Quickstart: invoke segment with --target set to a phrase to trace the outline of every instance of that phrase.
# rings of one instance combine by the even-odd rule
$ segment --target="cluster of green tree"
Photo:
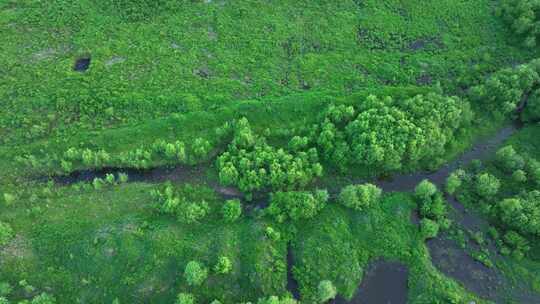
[[[499,13],[510,26],[513,32],[524,40],[524,45],[529,48],[535,48],[538,44],[540,37],[540,3],[536,0],[503,0],[499,9]]]
[[[239,304],[295,304],[298,302],[289,296],[280,297],[274,296],[270,296],[268,297],[264,297],[257,300],[257,302],[243,302]],[[189,293],[179,293],[176,300],[175,304],[195,304],[197,303],[196,299],[194,295]],[[221,304],[220,300],[214,300],[209,304]]]
[[[533,185],[540,186],[540,162],[535,159],[528,156],[524,156],[517,153],[513,146],[509,145],[498,150],[496,154],[495,165],[506,174],[511,175],[514,182],[526,184],[528,183]]]
[[[270,188],[276,190],[291,190],[305,186],[315,178],[321,176],[323,169],[318,160],[318,154],[316,149],[312,148],[306,151],[293,150],[289,151],[269,145],[264,137],[255,135],[246,118],[233,122],[233,138],[226,151],[218,157],[217,164],[220,182],[225,185],[233,185],[248,194],[248,199],[254,191]]]
[[[12,303],[23,304],[55,304],[56,302],[55,297],[44,292],[37,294],[36,288],[28,283],[26,280],[21,280],[18,285],[28,297],[32,298],[13,302],[7,299],[14,291],[14,288],[10,284],[6,282],[0,282],[0,304],[8,304]],[[36,295],[32,297],[31,295]]]
[[[194,186],[187,184],[180,187],[174,187],[171,183],[167,183],[159,189],[153,189],[151,193],[156,209],[162,213],[176,216],[179,221],[185,223],[195,223],[199,222],[209,214],[210,210],[209,201],[214,200],[214,193],[209,189]]]
[[[497,203],[496,210],[498,216],[502,223],[509,229],[514,230],[524,235],[540,236],[540,191],[534,189],[533,191],[527,192],[515,197],[503,199],[503,200]]]
[[[468,102],[456,97],[449,97],[431,93],[426,95],[420,95],[402,100],[397,100],[390,97],[381,98],[371,95],[361,102],[355,107],[342,105],[336,106],[332,105],[326,111],[321,123],[315,127],[311,135],[312,142],[318,146],[325,159],[344,171],[350,164],[358,164],[388,170],[399,170],[405,165],[413,166],[424,160],[433,160],[443,155],[448,144],[452,143],[458,131],[468,126],[472,118],[472,114]]]
[[[382,190],[376,186],[367,182],[366,184],[356,185],[349,185],[343,188],[340,193],[338,199],[340,203],[349,208],[360,211],[368,209],[378,203],[379,203],[382,195]]]
[[[327,190],[316,190],[312,192],[308,191],[291,191],[285,192],[279,191],[272,194],[270,200],[270,206],[265,211],[276,219],[280,223],[290,219],[294,221],[301,219],[306,219],[313,218],[318,212],[324,208],[328,200],[329,196]]]
[[[420,229],[421,233],[424,238],[432,238],[436,237],[440,229],[448,229],[451,223],[447,216],[447,210],[445,201],[442,194],[433,183],[425,179],[418,184],[415,189],[415,198],[417,202],[420,218],[421,216]]]
[[[63,173],[69,173],[80,168],[101,168],[110,166],[121,167],[149,168],[153,161],[162,160],[168,163],[193,164],[206,160],[213,147],[209,141],[202,138],[196,138],[189,149],[182,141],[168,142],[161,140],[157,140],[151,145],[138,148],[117,154],[111,153],[102,149],[94,150],[87,148],[76,148],[72,147],[66,150],[62,156],[55,155],[47,156],[39,159],[33,155],[19,156],[15,158],[19,163],[32,168],[55,168],[60,167]]]
[[[476,165],[470,173],[463,170],[458,170],[451,174],[447,181],[447,191],[452,194],[462,190],[462,196],[478,204],[483,212],[488,215],[497,228],[503,231],[502,238],[494,227],[491,234],[500,246],[502,253],[511,254],[517,258],[521,258],[530,247],[527,240],[531,237],[535,238],[540,236],[540,191],[536,190],[540,185],[540,162],[530,157],[518,154],[512,145],[508,145],[498,150],[493,163],[502,179],[489,172],[483,171]],[[520,190],[514,195],[508,194],[506,190],[512,186]]]
[[[524,102],[524,98],[536,88],[540,83],[540,60],[536,59],[526,64],[520,65],[514,68],[508,68],[500,70],[493,74],[485,81],[481,84],[471,88],[468,95],[471,101],[476,105],[480,106],[482,110],[492,114],[499,121],[515,111],[519,105]]]

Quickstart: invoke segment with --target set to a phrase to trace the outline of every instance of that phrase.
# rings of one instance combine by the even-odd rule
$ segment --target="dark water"
[[[55,176],[54,179],[58,184],[67,185],[82,182],[90,182],[95,178],[104,178],[108,174],[112,174],[116,176],[120,173],[128,174],[129,182],[142,182],[157,183],[167,181],[186,181],[191,180],[195,181],[203,177],[203,171],[201,167],[179,166],[173,168],[167,168],[163,167],[148,169],[116,168],[104,168],[97,170],[85,170],[72,172],[71,174],[63,176]]]
[[[396,262],[378,261],[370,264],[360,286],[350,302],[338,296],[332,303],[339,304],[403,304],[407,303],[408,287],[407,289],[408,275],[408,268],[403,264]]]
[[[121,173],[128,174],[128,182],[161,183],[167,181],[175,182],[204,183],[213,189],[218,195],[224,199],[243,199],[244,195],[235,188],[222,186],[217,182],[208,182],[205,175],[206,166],[201,165],[199,166],[177,166],[170,168],[162,167],[147,169],[119,168],[103,168],[99,170],[85,170],[72,172],[71,174],[62,176],[54,176],[52,180],[61,185],[68,185],[83,182],[91,182],[96,178],[104,179],[107,174],[112,174],[117,177]]]
[[[287,290],[289,290],[295,299],[298,300],[300,299],[300,294],[299,290],[298,283],[295,279],[293,273],[293,268],[294,262],[293,251],[290,244],[288,244],[287,249]]]
[[[80,58],[76,60],[75,64],[73,69],[76,71],[81,71],[79,72],[86,71],[89,67],[91,62],[91,58],[90,57],[86,57],[84,58]]]

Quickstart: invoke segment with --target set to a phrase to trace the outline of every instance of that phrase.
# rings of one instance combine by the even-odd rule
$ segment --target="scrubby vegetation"
[[[439,267],[433,247],[448,239],[456,241],[464,254],[504,277],[503,299],[511,303],[522,289],[532,304],[540,299],[540,135],[540,70],[537,2],[524,0],[480,1],[249,1],[88,0],[8,1],[0,3],[0,30],[3,40],[0,62],[6,73],[0,73],[0,287],[0,303],[39,304],[70,303],[246,303],[269,304],[322,303],[370,297],[369,283],[375,282],[370,265],[393,262],[406,269],[402,300],[411,303],[485,303],[502,299],[479,296],[462,278]],[[480,138],[487,137],[517,119],[524,127],[496,152],[446,175],[446,166]],[[488,222],[476,231],[459,217],[461,202]],[[390,281],[378,298],[394,288]]]

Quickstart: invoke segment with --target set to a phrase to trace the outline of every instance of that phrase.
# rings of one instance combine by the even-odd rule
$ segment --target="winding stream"
[[[439,238],[428,242],[428,246],[432,254],[433,262],[442,272],[462,283],[466,288],[482,296],[492,300],[496,299],[495,289],[503,283],[502,275],[495,270],[486,267],[475,260],[447,240]],[[477,159],[482,160],[490,158],[502,144],[517,130],[517,126],[511,125],[500,130],[488,139],[478,141],[466,152],[453,161],[432,172],[424,172],[396,175],[389,179],[379,179],[374,181],[358,180],[350,180],[350,184],[369,182],[376,184],[386,192],[398,191],[403,192],[411,192],[423,179],[428,179],[440,188],[444,186],[447,177],[458,168],[468,165],[471,161]],[[174,168],[157,168],[144,170],[117,168],[106,168],[96,171],[87,170],[75,172],[69,175],[54,177],[55,182],[63,185],[67,185],[79,182],[88,182],[96,178],[104,178],[106,174],[128,173],[130,182],[145,182],[158,183],[166,181],[187,182],[198,182],[205,183],[216,191],[223,199],[239,198],[243,200],[243,195],[237,189],[220,186],[218,182],[210,182],[204,178],[207,166],[178,166]],[[332,303],[362,303],[366,304],[391,303],[405,303],[407,298],[407,283],[408,271],[404,265],[387,262],[379,261],[372,263],[354,298],[348,302],[342,298],[338,298]],[[448,202],[454,207],[457,216],[455,220],[465,228],[475,230],[486,224],[483,219],[465,210],[463,206],[452,197],[447,197]],[[300,296],[297,283],[293,276],[292,268],[294,264],[293,257],[293,251],[289,243],[287,251],[287,288],[298,300]],[[263,207],[268,203],[267,194],[263,194],[258,205]],[[330,189],[331,195],[336,195],[339,189]],[[390,288],[393,292],[387,292]]]

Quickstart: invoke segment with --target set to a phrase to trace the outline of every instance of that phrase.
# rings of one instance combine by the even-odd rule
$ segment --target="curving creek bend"
[[[441,236],[427,241],[427,246],[431,254],[433,263],[440,271],[458,281],[467,289],[483,298],[502,304],[507,300],[503,294],[511,294],[512,300],[526,303],[540,303],[540,296],[529,291],[525,287],[521,290],[505,290],[507,279],[495,268],[489,268],[477,261],[450,239]],[[242,194],[234,188],[222,187],[216,182],[209,182],[205,177],[206,166],[180,166],[173,168],[158,168],[142,170],[115,168],[106,168],[96,171],[78,171],[66,176],[53,177],[58,184],[67,185],[85,181],[91,181],[97,177],[102,178],[107,174],[127,173],[131,182],[146,182],[157,183],[166,181],[204,183],[211,187],[224,199],[243,198]],[[492,156],[501,145],[517,130],[518,126],[510,125],[500,130],[489,138],[479,141],[453,161],[432,172],[419,172],[411,174],[396,175],[389,179],[369,180],[387,192],[397,191],[406,192],[412,191],[418,183],[424,179],[429,179],[441,189],[447,178],[454,170],[467,165],[474,159],[484,160]],[[405,265],[395,262],[379,260],[370,263],[360,286],[352,300],[348,301],[338,296],[332,303],[393,303],[407,303],[407,288],[408,270]],[[453,209],[452,220],[463,228],[474,231],[488,224],[482,218],[468,211],[453,197],[446,197]],[[287,250],[288,279],[287,288],[297,300],[300,295],[297,283],[292,274],[294,259],[290,243]],[[268,203],[268,194],[255,195],[256,207],[265,207]],[[329,189],[331,196],[338,194],[339,189]],[[349,180],[350,183],[368,182],[366,180]],[[418,221],[417,216],[413,215],[413,223]]]

